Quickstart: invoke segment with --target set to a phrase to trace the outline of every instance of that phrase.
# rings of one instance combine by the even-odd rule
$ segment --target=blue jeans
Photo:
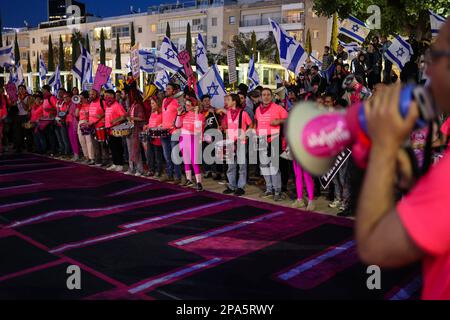
[[[162,170],[162,159],[163,157],[162,153],[162,148],[161,146],[153,145],[150,141],[148,144],[147,154],[146,154],[149,171],[161,174]]]
[[[59,146],[59,152],[64,155],[69,155],[71,149],[69,140],[68,135],[67,129],[65,125],[61,126],[56,126],[55,132]]]
[[[44,154],[46,151],[47,146],[46,145],[46,141],[44,133],[39,130],[37,130],[34,134],[34,141],[37,153],[40,154]]]
[[[171,136],[167,137],[161,138],[162,147],[163,149],[163,153],[167,166],[166,172],[168,177],[173,177],[175,172],[175,178],[177,179],[181,179],[181,173],[180,166],[173,163],[171,157],[172,151],[179,142],[177,141],[171,141]]]

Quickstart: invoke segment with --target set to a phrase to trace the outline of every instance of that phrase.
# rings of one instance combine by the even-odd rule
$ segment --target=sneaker
[[[301,209],[306,207],[304,200],[301,200],[297,199],[292,205],[293,208]]]
[[[197,183],[196,191],[197,190],[199,192],[203,191],[204,189],[201,183]]]
[[[235,197],[236,196],[241,196],[245,194],[245,191],[243,189],[239,188],[234,192]]]
[[[135,176],[137,177],[141,177],[144,175],[140,172],[136,172]]]
[[[95,161],[93,160],[88,160],[86,164],[91,166],[95,165]]]
[[[119,165],[117,166],[116,167],[114,171],[118,172],[122,172],[123,170],[123,166]]]
[[[185,187],[190,187],[194,185],[194,183],[190,180],[186,180],[186,182],[182,185]]]
[[[100,167],[103,165],[100,163],[95,163],[94,166],[96,167]]]
[[[212,172],[207,172],[206,175],[205,173],[203,177],[206,179],[213,177],[212,176]]]
[[[273,197],[274,193],[268,190],[267,189],[264,193],[260,194],[260,197],[263,198],[267,199]]]
[[[110,171],[111,171],[115,170],[117,166],[113,164],[112,166],[111,164],[111,166],[106,169]]]
[[[273,196],[273,200],[276,202],[279,202],[283,200],[283,198],[281,194],[282,193],[277,193]]]
[[[309,201],[308,202],[308,206],[306,208],[307,211],[313,211],[317,208],[316,207],[314,203],[315,202],[311,200]]]
[[[224,190],[223,193],[224,194],[228,195],[236,193],[235,192],[235,191],[231,189],[228,187],[226,187],[228,188]]]
[[[335,200],[327,206],[331,207],[329,208],[337,208],[341,205],[341,201],[339,200]]]

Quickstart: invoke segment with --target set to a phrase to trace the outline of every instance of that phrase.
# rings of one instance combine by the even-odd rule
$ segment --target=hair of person
[[[18,90],[20,88],[22,88],[26,90],[26,86],[22,84],[18,86]]]
[[[206,94],[206,95],[201,96],[200,100],[203,101],[207,98],[211,99],[211,97],[210,96]]]
[[[105,91],[105,94],[110,94],[115,96],[115,94],[114,90],[110,89],[109,89]]]
[[[70,97],[72,97],[72,93],[68,91],[64,91],[63,96],[68,95]]]
[[[167,84],[167,86],[171,86],[173,88],[171,89],[178,90],[180,88],[178,84],[171,82]]]
[[[265,91],[271,92],[270,93],[272,96],[273,94],[273,93],[271,89],[266,87],[262,89],[261,92],[261,93]]]
[[[311,67],[311,70],[313,70],[313,69],[317,71],[319,70],[318,66],[315,65]]]
[[[44,99],[43,98],[43,93],[40,91],[36,91],[38,92],[35,92],[33,96],[36,98]]]
[[[236,103],[236,107],[238,108],[242,108],[242,107],[239,95],[235,93],[231,93],[229,96],[233,102],[234,101]]]
[[[51,87],[48,85],[44,85],[42,88],[42,90],[47,91],[51,92],[49,91],[51,91]]]
[[[327,50],[330,50],[330,47],[329,46],[325,46],[326,51]]]
[[[133,87],[129,92],[130,103],[132,104],[137,103],[142,105],[143,103],[143,98],[141,94],[137,88]]]
[[[239,91],[242,92],[243,92],[247,93],[249,88],[248,87],[246,84],[242,83],[241,82],[238,86]]]
[[[58,92],[63,91],[61,92],[66,92],[66,89],[61,87],[61,88],[58,89]]]
[[[198,104],[197,98],[196,100],[194,97],[188,96],[190,97],[185,98],[186,102],[190,102],[193,106],[197,106]]]
[[[83,98],[88,99],[89,99],[89,92],[88,91],[84,91],[80,94]]]

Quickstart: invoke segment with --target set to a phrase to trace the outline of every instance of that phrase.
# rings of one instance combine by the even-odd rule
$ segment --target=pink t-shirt
[[[116,101],[110,106],[106,105],[105,114],[105,127],[108,128],[118,125],[116,122],[113,126],[112,121],[124,116],[126,112],[122,105],[120,104]]]
[[[104,118],[98,122],[97,122],[99,118],[97,117],[104,115],[104,111],[101,106],[100,99],[96,101],[91,102],[89,109],[89,123],[91,124],[98,123],[94,126],[97,128],[100,128],[105,126],[105,122]]]
[[[425,254],[423,261],[423,276],[424,274],[422,297],[424,299],[450,299],[450,203],[450,189],[446,187],[450,174],[450,156],[447,154],[436,166],[432,167],[428,173],[421,179],[413,189],[397,206],[397,210],[405,228],[410,236],[416,244]]]
[[[47,119],[52,118],[54,118],[56,115],[56,107],[57,101],[56,97],[52,96],[49,98],[44,98],[43,107],[43,118]],[[49,101],[50,99],[50,103]]]
[[[82,104],[80,108],[79,115],[79,120],[82,121],[88,121],[89,119],[89,111],[90,105],[88,104]]]
[[[257,120],[257,124],[256,131],[258,136],[273,135],[279,134],[280,130],[280,126],[272,126],[271,123],[273,120],[282,119],[287,119],[288,113],[283,107],[272,102],[263,112],[261,107],[258,107],[255,114],[255,120]]]
[[[441,133],[446,136],[450,136],[450,117],[446,119],[446,120],[442,125],[440,129]],[[450,145],[450,139],[449,141],[449,147]]]
[[[239,117],[240,117],[239,113],[238,113],[234,119],[233,120],[232,114],[230,110],[228,110],[224,120],[226,124],[227,130],[226,128],[227,139],[235,141],[238,139],[239,129]],[[242,110],[238,112],[241,112],[243,112],[242,117],[242,122],[241,126],[242,134],[246,132],[247,128],[252,124],[252,121],[250,117],[247,112],[246,112]]]
[[[43,105],[41,104],[39,105],[33,105],[31,109],[31,116],[30,121],[33,122],[38,122],[41,117],[42,117],[43,113]]]
[[[177,100],[173,98],[167,98],[163,100],[162,115],[162,127],[167,129],[168,128],[173,128],[174,126],[178,111],[178,109],[179,105]],[[171,130],[171,132],[172,132],[176,130]]]
[[[159,126],[162,122],[162,115],[163,114],[154,112],[152,113],[151,114],[148,123],[148,128],[155,128]],[[152,138],[151,143],[154,145],[161,146],[161,139],[159,138]]]
[[[189,111],[181,116],[181,122],[182,134],[187,134],[202,133],[205,121],[204,115],[200,113],[196,113],[192,111]]]

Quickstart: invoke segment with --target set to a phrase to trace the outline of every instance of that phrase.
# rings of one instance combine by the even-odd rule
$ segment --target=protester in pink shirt
[[[93,88],[90,92],[89,122],[89,125],[95,128],[95,132],[94,137],[95,137],[92,141],[94,145],[95,155],[95,166],[102,166],[106,167],[109,156],[107,151],[106,140],[107,137],[105,125],[105,106],[103,101],[101,101],[98,91]]]
[[[80,108],[76,111],[76,115],[78,114],[79,119],[78,130],[78,136],[79,140],[84,156],[87,160],[87,164],[91,165],[95,164],[95,149],[93,140],[93,136],[90,134],[83,134],[82,127],[89,126],[89,110],[90,106],[89,99],[89,94],[86,90],[80,95],[81,99]]]
[[[408,115],[404,119],[398,110],[401,85],[397,84],[380,90],[368,103],[366,110],[366,117],[372,145],[368,166],[359,200],[356,222],[356,236],[359,254],[363,262],[370,265],[377,265],[381,267],[400,267],[418,261],[422,261],[423,282],[422,299],[450,299],[450,189],[446,187],[450,176],[450,159],[448,152],[437,165],[430,168],[427,174],[419,180],[409,193],[397,205],[394,198],[396,178],[399,166],[398,160],[404,141],[410,134],[419,115],[419,111],[415,102],[411,103]],[[450,59],[450,17],[442,27],[436,42],[432,45],[430,62],[427,68],[427,74],[431,81],[430,89],[437,107],[441,112],[450,113],[450,75],[449,71]],[[400,172],[403,177],[413,180],[405,165],[400,167]]]
[[[162,173],[163,155],[160,138],[150,138],[149,143],[144,143],[148,147],[144,148],[147,156],[147,163],[149,170],[148,176],[153,176],[156,178],[160,178]],[[150,98],[150,103],[152,108],[150,117],[147,125],[143,130],[147,130],[150,128],[155,128],[159,127],[162,123],[162,117],[161,108],[159,105],[156,97]]]
[[[282,145],[281,147],[280,125],[288,116],[288,112],[282,107],[273,102],[273,98],[272,89],[264,88],[261,94],[262,98],[262,102],[255,112],[256,130],[259,146],[267,146],[266,150],[260,160],[260,169],[266,183],[266,190],[260,197],[268,198],[273,197],[274,201],[281,201],[282,197],[281,188],[282,190],[281,175],[279,168],[279,157],[281,153]]]

